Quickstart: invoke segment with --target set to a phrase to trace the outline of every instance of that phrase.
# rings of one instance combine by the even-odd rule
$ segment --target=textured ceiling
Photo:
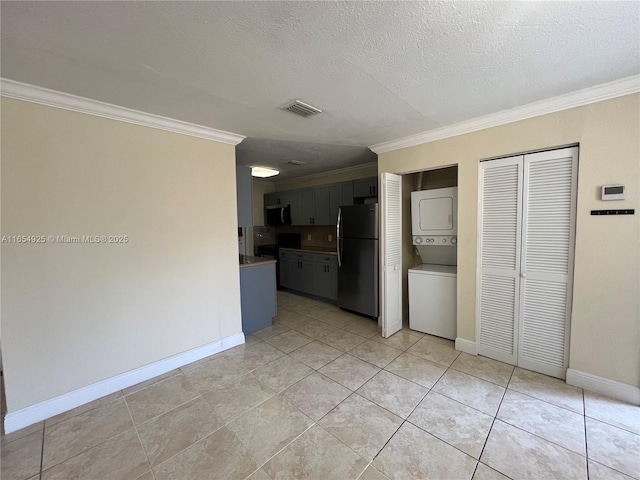
[[[640,2],[485,2],[479,1],[375,2],[1,2],[1,59],[2,77],[248,136],[238,148],[238,163],[279,167],[290,158],[308,162],[303,171],[284,168],[282,179],[371,161],[364,147],[640,73]],[[304,119],[278,108],[297,97],[325,111],[320,115]]]

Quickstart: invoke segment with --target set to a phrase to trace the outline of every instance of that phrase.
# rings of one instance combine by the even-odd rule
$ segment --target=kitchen
[[[379,248],[378,243],[379,221],[377,177],[368,177],[370,166],[349,171],[354,180],[344,180],[346,172],[330,173],[314,179],[302,179],[271,192],[273,186],[255,177],[251,183],[251,192],[255,191],[252,204],[262,215],[252,212],[253,227],[241,229],[241,251],[248,252],[247,241],[252,232],[253,256],[250,261],[254,266],[276,262],[266,300],[258,296],[255,288],[243,289],[242,293],[251,312],[259,305],[261,320],[256,323],[246,319],[245,334],[270,326],[272,317],[277,315],[274,288],[338,306],[343,310],[376,320],[379,316]],[[404,176],[404,234],[403,296],[412,295],[413,299],[403,313],[403,327],[453,340],[456,338],[456,279],[457,165]],[[449,231],[422,231],[437,237],[414,237],[405,230],[412,225],[411,211],[420,212],[420,202],[409,202],[413,191],[422,191],[421,196],[440,196],[438,192],[454,192],[450,203],[437,200],[431,203],[437,207],[423,210],[444,220]],[[304,198],[313,200],[312,208],[301,203]],[[239,186],[239,195],[247,194]],[[249,169],[241,173],[247,176]],[[427,243],[436,240],[436,245]]]
[[[278,185],[278,192],[273,183],[254,177],[249,191],[247,179],[249,168],[238,166],[238,183],[239,225],[244,225],[239,230],[239,245],[245,265],[241,270],[241,275],[247,276],[246,253],[253,253],[249,261],[252,266],[267,265],[277,259],[273,274],[271,293],[277,288],[331,304],[338,304],[348,310],[362,314],[374,319],[378,318],[377,244],[372,241],[367,267],[372,275],[362,276],[367,279],[365,306],[349,298],[354,292],[340,291],[338,275],[338,242],[336,226],[339,207],[355,206],[374,205],[377,200],[377,165],[371,162],[364,165],[343,169],[318,176],[307,176]],[[253,304],[262,304],[260,321],[254,325],[270,326],[271,316],[275,316],[274,294],[270,294],[267,302],[264,298],[257,298],[252,289],[241,289],[242,298]],[[245,334],[258,328],[244,326],[255,323],[243,317],[243,329]],[[252,202],[247,202],[247,191],[252,197]],[[347,251],[346,261],[351,261]],[[246,184],[240,187],[241,179]],[[343,281],[346,287],[351,282]]]

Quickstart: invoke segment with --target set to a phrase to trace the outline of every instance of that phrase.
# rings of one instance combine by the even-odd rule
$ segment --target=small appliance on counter
[[[378,203],[374,204],[364,204],[339,207],[337,224],[338,256],[338,304],[341,308],[374,318],[379,317],[378,266],[378,237],[379,233],[378,220]]]
[[[411,192],[412,240],[416,252],[424,263],[408,270],[409,327],[414,330],[449,339],[455,340],[457,331],[457,187],[436,189]]]

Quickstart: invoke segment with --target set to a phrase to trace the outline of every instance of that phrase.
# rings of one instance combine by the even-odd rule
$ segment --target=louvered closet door
[[[387,338],[402,329],[402,176],[383,172],[381,176],[381,187],[382,227],[380,233],[382,257],[382,275],[381,312],[382,336]]]
[[[568,339],[571,298],[575,223],[575,212],[578,147],[525,155],[524,160],[523,216],[521,282],[519,305],[520,328],[519,333],[518,366],[565,379],[568,356]]]
[[[480,204],[480,214],[481,230],[480,241],[479,316],[478,352],[483,355],[509,363],[517,364],[517,348],[516,341],[518,337],[517,310],[517,301],[519,297],[520,245],[522,209],[521,198],[523,156],[484,162],[480,166],[481,183]]]

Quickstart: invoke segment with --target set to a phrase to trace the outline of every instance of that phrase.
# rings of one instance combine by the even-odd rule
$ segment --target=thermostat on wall
[[[624,200],[625,196],[625,185],[607,185],[602,187],[601,200],[605,201],[612,200]]]

